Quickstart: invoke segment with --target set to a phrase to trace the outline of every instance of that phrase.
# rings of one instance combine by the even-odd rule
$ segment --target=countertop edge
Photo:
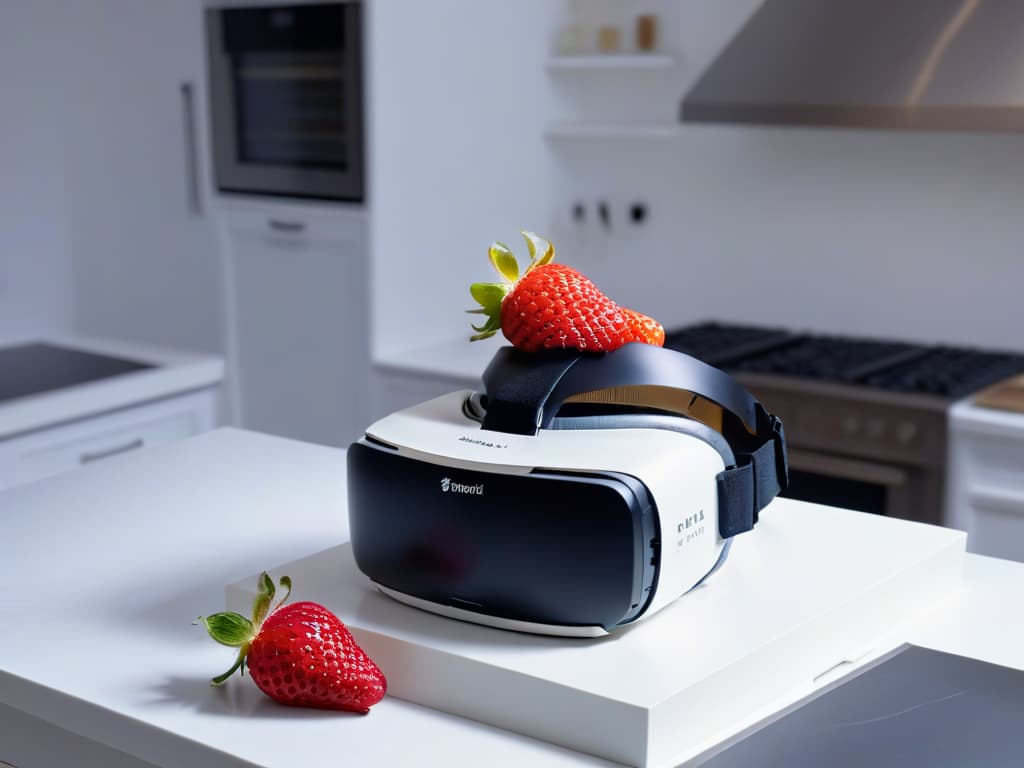
[[[0,404],[0,440],[5,440],[60,424],[75,421],[190,392],[217,386],[223,382],[226,368],[224,358],[214,354],[187,352],[150,345],[80,336],[48,335],[23,340],[50,343],[96,353],[127,357],[154,364],[158,367],[16,399]]]
[[[436,343],[409,348],[395,349],[375,354],[372,361],[375,370],[386,373],[426,376],[467,383],[479,381],[487,365],[494,354],[503,344],[503,340],[470,343],[466,338],[459,337],[440,341]]]

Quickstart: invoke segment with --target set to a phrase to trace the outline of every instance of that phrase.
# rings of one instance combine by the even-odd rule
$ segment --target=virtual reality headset
[[[760,512],[788,483],[784,426],[730,376],[685,354],[645,344],[630,344],[604,355],[573,352],[524,353],[507,346],[499,350],[483,375],[483,392],[459,391],[392,414],[371,425],[347,453],[351,545],[356,564],[381,591],[402,602],[449,617],[514,630],[564,636],[600,636],[647,618],[695,587],[724,564],[733,537],[754,528]]]

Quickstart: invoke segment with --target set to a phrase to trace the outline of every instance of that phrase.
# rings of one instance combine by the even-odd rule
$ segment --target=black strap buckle
[[[719,536],[726,538],[751,530],[758,521],[760,511],[788,486],[788,464],[783,425],[780,419],[761,408],[758,415],[760,442],[744,451],[736,451],[736,466],[726,469],[717,476],[719,500]]]
[[[770,415],[771,421],[771,431],[774,448],[775,468],[779,489],[777,493],[786,490],[789,484],[789,473],[788,458],[785,440],[784,426],[780,418],[774,415]]]

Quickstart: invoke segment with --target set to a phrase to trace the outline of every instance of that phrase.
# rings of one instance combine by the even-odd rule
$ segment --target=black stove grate
[[[895,364],[910,362],[924,353],[924,348],[905,343],[869,340],[857,340],[832,336],[814,336],[801,338],[780,349],[738,361],[731,369],[738,371],[769,373],[849,383],[857,383],[867,376]]]
[[[1024,354],[943,346],[928,346],[888,340],[862,339],[828,335],[797,335],[782,329],[712,323],[704,323],[667,333],[665,345],[732,372],[767,374],[833,382],[897,392],[931,395],[949,399],[957,399],[1024,370]]]
[[[666,334],[665,347],[688,354],[712,365],[722,367],[734,361],[783,346],[797,337],[784,329],[722,324],[709,322],[680,329]]]
[[[956,399],[970,394],[1024,370],[1024,355],[947,347],[928,349],[923,355],[909,362],[889,367],[865,378],[862,383],[867,386],[891,391],[923,393]]]

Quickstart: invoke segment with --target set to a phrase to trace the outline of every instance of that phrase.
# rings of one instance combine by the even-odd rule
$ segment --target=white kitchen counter
[[[497,349],[508,343],[501,335],[473,343],[469,341],[470,330],[467,324],[467,334],[463,337],[411,349],[390,351],[375,357],[374,364],[380,369],[401,373],[417,374],[466,382],[468,384],[478,381]]]
[[[41,338],[19,339],[5,339],[1,346],[12,346],[23,343],[42,342],[154,364],[159,367],[134,372],[0,403],[0,440],[55,425],[191,391],[219,385],[224,377],[224,360],[218,356],[172,350],[141,344],[75,336],[48,335]]]
[[[953,428],[959,431],[991,436],[1015,438],[1024,440],[1024,413],[982,406],[974,404],[971,399],[964,399],[954,404],[950,410],[950,417]]]
[[[366,716],[282,708],[269,701],[247,680],[237,678],[221,689],[207,686],[208,678],[230,666],[231,650],[215,645],[192,621],[197,615],[222,609],[225,584],[347,540],[344,452],[235,430],[219,430],[0,494],[4,525],[0,548],[0,574],[6,586],[0,621],[0,702],[152,763],[167,766],[286,766],[343,762],[347,765],[552,766],[609,765],[604,761],[387,697]],[[969,555],[962,590],[910,630],[908,641],[1024,669],[1024,614],[1006,608],[1024,600],[1024,565]]]

